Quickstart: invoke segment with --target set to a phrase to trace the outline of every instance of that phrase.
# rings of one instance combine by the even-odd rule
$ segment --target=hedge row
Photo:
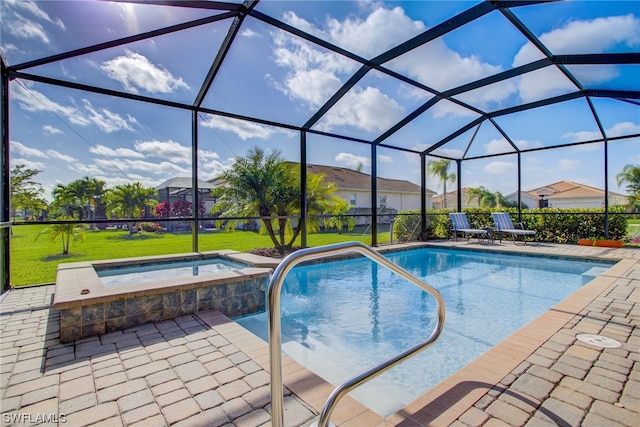
[[[562,209],[550,208],[532,209],[523,211],[519,221],[517,208],[488,209],[484,208],[468,208],[464,210],[470,223],[474,226],[482,227],[493,226],[491,212],[509,212],[514,223],[522,222],[525,229],[535,230],[539,241],[553,243],[577,243],[578,238],[597,237],[605,237],[605,221],[604,208],[584,208]],[[394,237],[400,241],[418,240],[420,229],[420,210],[402,211],[396,218],[394,224]],[[427,239],[437,239],[449,237],[451,230],[451,223],[448,213],[454,211],[450,209],[427,210]],[[609,239],[621,240],[626,234],[627,224],[626,211],[624,207],[609,207]]]

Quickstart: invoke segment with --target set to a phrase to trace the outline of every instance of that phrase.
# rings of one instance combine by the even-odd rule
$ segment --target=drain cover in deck
[[[619,348],[622,344],[614,339],[598,335],[582,333],[576,335],[577,339],[585,343],[604,348]]]

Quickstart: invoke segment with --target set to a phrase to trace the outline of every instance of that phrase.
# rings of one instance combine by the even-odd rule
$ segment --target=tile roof
[[[523,194],[527,194],[532,197],[536,198],[541,195],[544,195],[551,199],[583,197],[602,197],[604,194],[604,190],[571,181],[560,181],[555,183],[550,184],[523,192]],[[623,195],[609,191],[609,195],[625,197]]]
[[[371,175],[351,169],[341,167],[309,164],[307,164],[307,171],[311,173],[321,173],[325,175],[325,180],[336,183],[337,187],[342,190],[348,189],[353,190],[364,190],[369,191],[371,187]],[[408,181],[377,177],[377,190],[387,192],[420,193],[420,186]],[[429,189],[424,189],[427,194],[435,195],[436,193]]]

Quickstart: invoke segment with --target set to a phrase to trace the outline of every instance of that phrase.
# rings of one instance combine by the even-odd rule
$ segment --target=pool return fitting
[[[332,412],[339,400],[345,395],[362,384],[372,379],[416,354],[432,344],[438,339],[444,326],[445,316],[445,308],[444,301],[438,290],[423,282],[376,251],[360,242],[346,242],[324,246],[302,249],[287,256],[274,271],[267,290],[268,308],[268,323],[271,385],[271,410],[273,427],[284,427],[284,394],[282,374],[280,293],[285,277],[295,266],[303,262],[351,252],[357,252],[409,281],[434,297],[438,308],[438,318],[434,330],[427,339],[367,370],[351,378],[340,385],[331,393],[320,414],[318,421],[311,425],[317,427],[326,427],[331,424],[329,420]]]

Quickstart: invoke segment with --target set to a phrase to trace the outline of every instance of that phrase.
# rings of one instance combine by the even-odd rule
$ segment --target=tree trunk
[[[447,199],[446,194],[447,196],[446,185],[446,180],[447,179],[443,180],[443,208],[447,209]]]
[[[280,252],[280,246],[281,246],[278,242],[273,229],[272,223],[270,218],[264,219],[266,218],[262,218],[262,220],[273,243],[275,248],[277,248]]]

